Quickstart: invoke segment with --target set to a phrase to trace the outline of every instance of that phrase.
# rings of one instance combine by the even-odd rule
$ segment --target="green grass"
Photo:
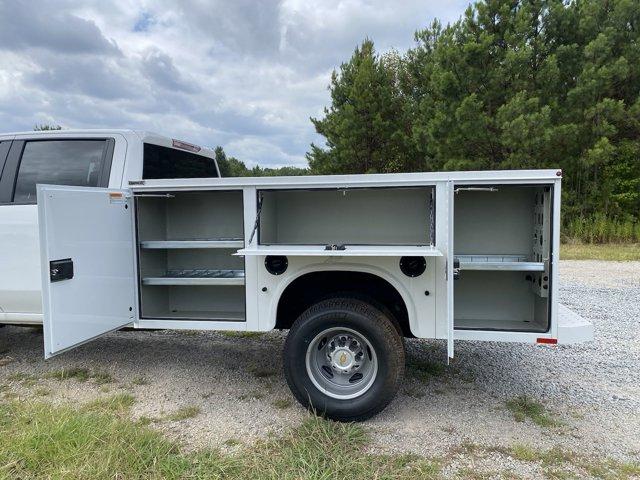
[[[168,441],[152,430],[102,412],[75,409],[70,407],[55,407],[40,403],[23,403],[0,404],[0,436],[4,439],[0,444],[0,478],[38,479],[42,478],[87,479],[162,479],[177,479],[197,476],[203,469],[217,477],[234,463],[232,459],[224,460],[212,453],[191,457],[180,454],[176,445]]]
[[[520,396],[506,402],[506,406],[512,413],[516,422],[524,422],[527,418],[537,425],[543,427],[553,427],[560,426],[562,423],[547,412],[543,404],[525,396]]]
[[[81,382],[85,382],[89,380],[94,380],[97,384],[102,385],[109,383],[113,383],[114,381],[113,377],[108,373],[103,371],[98,371],[80,367],[73,367],[71,368],[65,368],[58,370],[49,372],[44,375],[45,378],[60,380],[66,380],[73,379]]]
[[[292,400],[288,398],[283,398],[285,399],[277,399],[272,402],[272,404],[275,408],[283,410],[286,409],[290,408],[293,404]]]
[[[421,381],[426,382],[433,378],[442,376],[445,372],[445,365],[440,362],[433,362],[412,358],[407,361],[406,368],[407,374]]]
[[[37,377],[34,375],[21,372],[17,372],[8,376],[8,380],[14,382],[18,382],[24,387],[29,388],[35,386],[37,382]]]
[[[223,453],[217,449],[188,452],[149,426],[152,420],[134,422],[117,412],[127,411],[134,399],[128,394],[119,394],[80,408],[73,406],[55,406],[38,401],[13,401],[0,404],[0,479],[56,479],[75,480],[148,479],[152,480],[223,479],[233,480],[318,479],[324,480],[350,478],[401,480],[441,478],[444,467],[459,478],[514,478],[508,470],[486,471],[476,468],[470,470],[454,466],[463,457],[463,463],[495,453],[532,465],[540,465],[546,478],[581,478],[587,476],[605,479],[631,480],[640,476],[640,464],[584,455],[560,448],[542,449],[531,446],[494,447],[465,443],[437,460],[412,454],[400,455],[375,455],[366,452],[368,436],[363,426],[356,424],[340,424],[311,416],[299,426],[280,436],[246,445],[235,439],[226,440],[225,447],[233,447],[232,453]]]
[[[490,446],[466,442],[450,449],[449,461],[455,462],[462,456],[464,463],[471,462],[476,464],[475,459],[488,457],[496,454],[509,457],[520,462],[528,464],[536,464],[541,467],[545,478],[555,479],[596,478],[608,480],[630,480],[637,477],[640,473],[640,463],[619,461],[610,458],[585,455],[557,446],[547,449],[521,444],[515,444],[507,447],[501,446]],[[475,479],[492,478],[515,478],[510,470],[494,471],[470,470],[463,468],[457,472],[456,478],[471,478]]]
[[[265,393],[263,391],[257,390],[252,390],[254,391],[247,392],[240,395],[238,396],[239,400],[259,400],[265,397]]]
[[[596,260],[619,261],[640,261],[640,244],[636,243],[624,244],[592,244],[568,243],[561,245],[560,258],[563,260],[587,260],[592,259]]]
[[[166,419],[172,421],[180,421],[195,417],[200,414],[201,410],[199,406],[185,406],[180,408],[172,413],[166,416]]]
[[[135,397],[128,393],[119,393],[111,396],[99,398],[89,403],[84,409],[117,413],[123,413],[129,410],[129,409],[135,402]]]
[[[40,396],[47,396],[51,394],[51,390],[45,387],[39,387],[34,391],[35,395]]]
[[[517,460],[528,462],[537,462],[542,464],[548,477],[555,478],[575,478],[575,470],[586,473],[592,478],[625,480],[640,476],[640,464],[631,462],[624,462],[616,460],[596,458],[583,455],[558,447],[545,450],[526,445],[516,444],[507,449],[504,453]]]
[[[35,402],[0,403],[0,478],[32,480],[46,478],[73,480],[142,479],[167,480],[208,478],[215,479],[304,479],[363,478],[390,479],[437,478],[441,468],[439,462],[416,456],[376,456],[364,452],[367,437],[361,425],[340,424],[313,417],[283,436],[247,446],[239,445],[233,454],[224,454],[214,449],[185,453],[178,445],[147,426],[114,415],[107,410],[81,409]]]
[[[601,213],[586,217],[575,217],[570,220],[565,222],[562,228],[563,239],[572,239],[577,240],[583,243],[594,243],[598,244],[609,243],[629,243],[640,242],[640,221],[618,219],[610,217]]]
[[[259,338],[263,336],[265,332],[245,331],[221,331],[220,334],[226,337],[233,338]]]
[[[142,386],[147,385],[150,383],[149,382],[145,377],[141,376],[137,376],[132,379],[131,384],[137,386]]]

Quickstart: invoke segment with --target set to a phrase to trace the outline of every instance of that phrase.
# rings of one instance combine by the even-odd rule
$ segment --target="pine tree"
[[[356,50],[349,61],[341,65],[340,70],[333,72],[331,80],[331,107],[325,109],[323,119],[311,119],[317,131],[326,138],[326,149],[313,144],[307,156],[312,173],[375,173],[404,171],[418,168],[419,164],[412,156],[409,125],[405,119],[405,106],[399,86],[399,57],[393,53],[383,57],[376,55],[372,41],[366,40]]]
[[[320,173],[353,173],[431,170],[540,168],[561,168],[564,172],[563,192],[565,221],[598,215],[634,222],[640,219],[640,0],[482,0],[467,8],[460,20],[444,28],[438,20],[415,34],[416,46],[405,54],[375,55],[372,41],[366,40],[331,78],[331,105],[320,120],[312,119],[317,131],[326,137],[326,149],[313,145],[307,156],[311,170]]]

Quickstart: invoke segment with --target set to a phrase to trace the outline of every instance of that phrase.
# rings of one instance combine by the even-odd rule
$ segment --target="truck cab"
[[[36,184],[44,184],[111,188],[121,188],[146,179],[219,177],[219,170],[214,158],[214,152],[210,149],[151,133],[131,130],[59,130],[0,134],[0,263],[2,274],[0,278],[0,323],[25,324],[42,324],[41,274]]]

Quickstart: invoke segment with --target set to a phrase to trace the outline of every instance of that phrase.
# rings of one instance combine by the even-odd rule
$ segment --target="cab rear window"
[[[197,178],[218,177],[215,161],[211,158],[176,149],[146,143],[144,144],[143,179]]]

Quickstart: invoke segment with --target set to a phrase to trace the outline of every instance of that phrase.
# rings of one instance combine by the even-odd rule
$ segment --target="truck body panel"
[[[38,234],[38,208],[33,201],[22,203],[14,201],[21,156],[28,142],[59,140],[111,140],[111,150],[105,149],[109,169],[101,184],[86,188],[39,186],[39,193],[87,195],[88,203],[118,189],[131,198],[131,239],[134,307],[128,322],[137,328],[212,329],[266,331],[278,326],[281,296],[311,274],[358,273],[378,278],[393,288],[402,302],[409,331],[416,337],[446,339],[449,358],[453,356],[454,339],[536,342],[551,340],[560,342],[591,338],[593,332],[564,311],[562,327],[557,303],[561,172],[557,170],[492,171],[245,178],[143,178],[145,143],[175,150],[177,141],[151,133],[125,130],[94,130],[90,131],[30,132],[0,135],[0,163],[3,167],[0,188],[0,258],[5,274],[0,282],[0,320],[9,323],[38,323],[42,321],[42,294],[51,322],[57,322],[45,269],[41,269],[40,246],[47,261],[54,260]],[[424,258],[425,271],[413,278],[402,272],[402,258]],[[264,267],[267,258],[287,257],[287,271],[274,276]],[[213,151],[182,143],[205,157],[213,159]],[[142,239],[140,228],[161,234]],[[98,330],[81,333],[84,341]],[[43,205],[40,219],[50,216]],[[101,332],[119,328],[115,322]],[[88,169],[87,182],[95,169]]]

